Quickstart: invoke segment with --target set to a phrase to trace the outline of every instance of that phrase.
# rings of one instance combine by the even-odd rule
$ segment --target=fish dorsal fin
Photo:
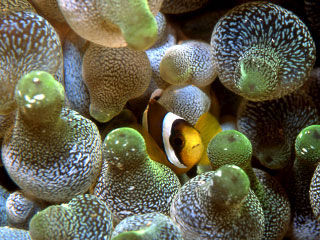
[[[155,140],[160,147],[163,148],[162,135],[162,126],[163,120],[165,116],[168,112],[165,108],[154,99],[150,99],[147,107],[143,114],[143,118],[142,123],[143,126],[150,134]]]

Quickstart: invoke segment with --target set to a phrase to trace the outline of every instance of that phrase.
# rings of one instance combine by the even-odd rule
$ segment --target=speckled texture
[[[13,111],[12,113],[5,115],[1,115],[0,113],[0,138],[1,140],[4,136],[6,132],[14,123],[15,115]]]
[[[289,239],[298,240],[312,240],[320,238],[320,224],[316,219],[312,211],[309,195],[309,189],[314,171],[319,160],[319,147],[320,125],[313,125],[305,128],[300,132],[296,139],[295,146],[296,158],[293,167],[290,172],[286,174],[287,184],[286,188],[291,201],[292,213],[292,225],[288,233]],[[314,148],[311,146],[317,146]]]
[[[162,105],[169,111],[174,113],[183,118],[193,125],[197,122],[200,116],[204,113],[209,111],[211,103],[210,97],[203,91],[199,88],[193,85],[184,85],[182,86],[171,86],[166,89],[162,94],[158,102]]]
[[[312,38],[305,24],[295,15],[291,12],[275,4],[264,2],[251,2],[236,7],[231,10],[216,24],[212,34],[211,43],[214,49],[218,67],[218,77],[225,86],[236,93],[248,99],[255,101],[259,101],[275,99],[285,95],[291,93],[298,88],[306,81],[315,61],[315,46]],[[260,81],[255,80],[260,77]]]
[[[264,171],[259,169],[254,168],[253,171],[261,185],[263,189],[257,186],[252,188],[259,200],[263,209],[265,218],[265,224],[264,239],[275,239],[282,240],[286,234],[289,227],[290,222],[291,212],[290,203],[287,194],[285,190],[276,179]]]
[[[153,92],[157,88],[162,88],[162,89],[166,88],[169,84],[162,79],[160,75],[160,64],[161,60],[165,54],[166,50],[170,47],[176,44],[176,39],[175,32],[172,27],[168,24],[164,15],[160,13],[156,17],[158,28],[158,33],[158,37],[156,43],[149,49],[145,51],[149,59],[151,65],[152,71],[152,77],[150,85],[155,85],[149,92]]]
[[[171,25],[168,22],[166,16],[162,13],[160,12],[159,11],[155,17],[157,24],[158,28],[157,29],[157,38],[155,42],[151,47],[152,48],[157,47],[164,44],[167,40],[168,34],[173,34],[175,31]],[[151,49],[147,49],[146,52],[149,50]]]
[[[274,239],[282,240],[288,229],[290,221],[290,205],[288,197],[284,189],[277,180],[262,170],[256,169],[251,167],[252,145],[246,136],[239,132],[234,130],[229,130],[218,133],[210,142],[207,149],[208,157],[214,170],[226,164],[234,164],[242,168],[247,173],[250,180],[251,188],[255,193],[261,204],[264,213],[265,221],[264,239],[276,240]]]
[[[320,165],[318,164],[315,170],[311,181],[309,193],[310,202],[312,209],[313,213],[315,217],[319,222],[320,218]]]
[[[196,10],[191,10],[191,12],[182,13],[182,14],[167,14],[158,12],[158,14],[152,10],[157,9],[157,12],[163,0],[123,0],[123,3],[128,2],[132,3],[143,1],[149,3],[158,25],[157,39],[153,45],[150,44],[150,48],[144,50],[150,62],[152,72],[150,83],[147,89],[137,98],[144,97],[145,102],[138,101],[134,103],[140,111],[136,111],[132,102],[135,100],[131,99],[126,102],[124,110],[131,110],[134,115],[138,119],[134,120],[130,116],[123,120],[124,115],[118,115],[110,120],[113,122],[110,124],[96,121],[89,114],[89,102],[91,101],[87,91],[85,97],[77,89],[85,89],[82,82],[80,85],[65,83],[66,99],[68,95],[73,97],[74,102],[66,101],[62,106],[79,112],[83,116],[92,118],[99,128],[103,140],[106,134],[116,128],[116,127],[129,126],[139,131],[144,136],[148,147],[149,137],[142,132],[140,123],[142,110],[144,110],[147,104],[147,100],[153,90],[160,87],[165,90],[166,87],[170,84],[165,83],[160,76],[159,68],[160,61],[164,55],[167,48],[175,44],[182,44],[185,40],[198,40],[201,39],[208,43],[210,42],[211,35],[214,28],[214,25],[218,19],[215,14],[221,17],[221,15],[231,10],[231,8],[239,4],[246,2],[246,4],[259,4],[252,0],[225,0],[225,1],[189,0],[173,0],[168,2],[173,5],[176,2],[176,5],[171,7],[172,9],[180,7],[179,3],[186,2],[183,7],[188,7],[188,5],[199,1],[208,2]],[[11,31],[7,37],[0,33],[0,49],[6,42],[16,42],[18,47],[15,49],[14,46],[11,46],[4,51],[6,55],[1,54],[0,58],[4,57],[9,60],[10,56],[18,56],[12,62],[16,61],[17,64],[20,64],[20,69],[12,69],[16,76],[22,69],[35,70],[30,68],[32,60],[39,57],[48,59],[51,55],[49,50],[53,50],[52,40],[45,39],[43,42],[37,46],[34,46],[36,41],[30,41],[32,39],[31,35],[36,38],[38,37],[39,31],[35,28],[32,28],[24,21],[29,19],[29,17],[24,17],[26,12],[33,13],[36,16],[33,21],[34,25],[38,24],[34,22],[41,21],[46,22],[35,14],[34,10],[28,2],[41,2],[49,13],[38,11],[40,8],[35,7],[40,16],[46,19],[55,28],[56,33],[59,33],[60,45],[64,47],[63,59],[65,60],[63,66],[60,60],[59,70],[51,73],[61,77],[61,82],[66,73],[68,76],[75,76],[82,78],[82,64],[81,59],[87,46],[91,44],[89,41],[81,39],[79,43],[77,40],[69,38],[67,31],[73,32],[74,31],[65,23],[66,27],[65,31],[60,31],[51,19],[57,17],[57,0],[0,0],[0,16],[4,15],[11,16],[10,12],[21,14],[18,16],[21,21],[19,24],[16,24],[19,27],[19,31],[25,30],[20,34],[18,38],[13,35],[11,30],[16,26],[10,24],[10,28],[5,29]],[[289,135],[293,134],[295,128],[290,125],[287,127],[288,136],[284,134],[285,131],[282,131],[287,124],[280,126],[282,123],[282,112],[291,113],[298,116],[291,116],[293,120],[295,118],[301,119],[303,122],[308,115],[318,119],[320,114],[320,87],[312,83],[307,90],[301,90],[310,95],[318,112],[311,111],[302,103],[303,106],[297,109],[297,115],[294,109],[297,108],[292,104],[294,101],[288,100],[281,108],[278,105],[275,107],[276,110],[266,108],[265,113],[260,114],[260,108],[251,111],[256,111],[257,113],[252,116],[262,122],[260,125],[262,130],[257,134],[259,137],[264,137],[267,139],[264,143],[262,138],[261,141],[267,156],[265,160],[277,162],[277,157],[282,158],[281,153],[291,155],[288,163],[283,169],[268,169],[265,166],[262,166],[257,159],[257,155],[253,156],[252,161],[254,167],[262,168],[273,176],[276,176],[283,185],[287,181],[292,183],[295,186],[295,179],[305,179],[308,172],[302,168],[302,172],[296,174],[290,174],[295,155],[292,147],[291,150],[287,146],[287,139],[292,138]],[[201,90],[208,95],[208,90],[211,87],[212,92],[215,92],[219,98],[220,114],[211,110],[216,106],[214,97],[211,98],[210,110],[201,115],[205,121],[196,121],[196,117],[193,119],[195,111],[199,109],[201,104],[204,106],[202,95],[192,97],[191,91],[187,91],[187,94],[183,94],[184,98],[179,100],[179,107],[181,107],[181,112],[187,115],[192,115],[191,119],[197,122],[194,126],[199,131],[205,146],[207,142],[206,139],[208,132],[214,131],[215,128],[211,123],[208,123],[207,119],[208,113],[213,113],[222,126],[225,119],[224,118],[226,114],[232,115],[231,118],[236,116],[236,110],[243,97],[239,95],[235,96],[235,93],[232,92],[233,95],[223,94],[226,88],[216,88],[220,84],[222,86],[219,79],[212,83],[209,88],[201,88]],[[25,124],[30,131],[37,131],[37,135],[41,136],[40,143],[34,143],[33,145],[25,141],[27,138],[20,140],[16,148],[19,151],[21,148],[27,151],[24,156],[30,157],[30,162],[38,161],[38,157],[35,158],[33,156],[35,152],[34,149],[30,150],[29,147],[42,147],[45,146],[53,151],[56,151],[52,146],[57,141],[59,142],[67,133],[61,137],[59,134],[50,134],[46,136],[46,132],[40,133],[38,129],[43,129],[44,124],[42,122],[45,119],[46,123],[52,116],[50,113],[55,112],[54,104],[51,105],[51,108],[43,113],[36,112],[32,117],[27,117],[24,111],[28,112],[27,107],[22,110],[19,116],[15,116],[16,106],[13,105],[0,113],[0,148],[2,146],[3,138],[6,133],[11,134],[14,130],[14,120],[19,118],[21,120],[23,115],[23,124]],[[317,57],[314,66],[319,67],[320,59],[320,39],[317,26],[317,17],[319,15],[319,10],[317,9],[317,4],[320,3],[320,0],[271,0],[265,1],[264,4],[277,3],[280,6],[294,12],[307,26],[316,45]],[[221,40],[226,40],[229,43],[225,45],[226,47],[221,47],[220,50],[229,50],[229,47],[234,51],[238,50],[237,47],[243,45],[243,40],[250,42],[253,39],[256,32],[260,30],[268,30],[276,18],[281,20],[287,19],[286,16],[281,18],[281,14],[275,11],[275,15],[272,19],[260,19],[262,23],[259,22],[256,23],[249,20],[244,24],[246,28],[241,30],[241,19],[237,19],[234,25],[222,35]],[[63,155],[65,149],[64,142],[61,143],[61,150],[59,153],[54,152],[54,156],[46,158],[49,164],[46,163],[42,164],[44,167],[53,168],[53,171],[41,172],[39,171],[34,174],[39,174],[39,176],[53,176],[54,177],[60,174],[75,174],[73,175],[75,177],[71,180],[62,179],[55,179],[57,181],[52,184],[47,184],[46,180],[41,183],[42,187],[47,185],[50,191],[56,189],[56,185],[61,183],[65,185],[71,186],[67,191],[61,190],[67,195],[69,190],[73,190],[73,179],[76,184],[80,182],[74,178],[78,177],[78,180],[87,173],[85,168],[83,172],[80,165],[69,170],[69,166],[59,168],[60,159],[57,160],[56,156],[59,156],[61,159],[66,157]],[[320,239],[318,232],[319,221],[316,217],[313,218],[308,207],[307,210],[302,209],[296,212],[302,212],[302,214],[294,214],[294,223],[287,236],[284,237],[287,240],[299,239]],[[312,57],[310,53],[296,54],[295,50],[300,50],[299,46],[294,42],[300,38],[295,31],[286,30],[287,24],[282,24],[276,28],[275,34],[273,36],[279,36],[290,40],[273,49],[286,51],[287,56],[298,57],[297,63],[308,62],[305,57]],[[86,23],[82,22],[83,18],[90,17],[90,30],[93,30],[98,26],[99,19],[96,21],[94,20],[96,16],[102,16],[109,13],[100,6],[104,3],[113,1],[113,3],[119,4],[122,0],[72,0],[75,7],[77,2],[89,6],[91,4],[98,12],[95,17],[94,12],[87,14],[84,11],[89,10],[82,7],[80,7],[75,10],[81,21],[76,20],[80,29],[85,30]],[[320,209],[317,206],[320,191],[317,189],[320,181],[318,176],[318,168],[315,168],[320,163],[312,164],[312,167],[304,167],[315,175],[309,187],[309,201],[314,216],[318,216],[317,209]],[[264,53],[266,53],[262,58],[270,63],[270,74],[266,76],[271,77],[276,71],[277,64],[285,63],[287,67],[291,62],[279,58],[272,49],[274,47],[275,41],[273,41],[275,38],[267,38],[262,42],[270,46]],[[0,157],[0,184],[6,187],[10,192],[15,191],[21,188],[14,183],[4,168],[2,161],[2,156]],[[132,29],[138,29],[139,27],[136,23],[134,17],[138,20],[142,16],[132,9],[123,4],[116,9],[109,8],[108,11],[123,11],[131,14],[125,14],[122,17],[129,19],[129,23],[135,26]],[[261,46],[244,53],[236,59],[230,59],[230,64],[236,64],[237,61],[242,60],[242,68],[240,67],[240,72],[243,70],[244,73],[246,66],[250,71],[256,65],[249,61],[243,61],[243,58],[251,54],[255,54],[260,51],[256,49]],[[265,216],[265,223],[270,219],[278,226],[281,224],[277,217],[281,217],[285,203],[280,200],[275,203],[272,209],[279,208],[278,204],[282,205],[280,210],[276,210],[276,217],[270,217],[269,213]],[[149,158],[153,160],[158,159],[166,160],[164,152],[155,144],[154,150],[149,151]],[[181,184],[185,183],[185,179],[194,177],[198,173],[202,171],[209,171],[209,168],[205,169],[206,166],[196,166],[182,178]],[[297,198],[297,203],[301,197],[299,187],[289,187],[286,184],[285,189],[290,192],[291,201],[295,202]],[[120,34],[121,39],[118,41],[114,34],[110,34],[105,39],[118,46],[122,43],[126,45],[122,34],[118,27],[118,32],[114,32]],[[75,150],[78,152],[74,153],[76,161],[82,157],[89,161],[87,157],[89,153],[81,156],[82,149],[76,149],[80,145],[76,142],[72,151]],[[308,76],[308,69],[304,70],[288,67],[289,70],[296,71],[297,74]],[[311,78],[316,79],[314,83],[320,79],[319,71],[316,68],[313,73],[311,72]],[[102,68],[92,69],[98,73],[97,75],[101,76],[109,74]],[[22,199],[17,199],[19,201],[16,203],[18,214],[20,210],[24,211]],[[18,240],[18,234],[7,234],[7,236],[0,236],[0,239],[5,237],[9,239]],[[76,117],[76,123],[69,124],[74,129],[81,125],[82,119]],[[96,178],[88,189],[92,195],[99,175],[96,175]],[[0,78],[3,79],[12,66],[0,71]],[[263,123],[265,118],[270,116],[270,118],[280,119],[281,124],[278,123],[278,120]],[[31,184],[34,183],[33,176],[22,176],[24,183],[26,178]],[[58,60],[44,63],[53,67],[58,64]],[[24,164],[19,165],[18,161],[14,162],[12,165],[18,166],[17,169],[21,168],[24,169]],[[1,90],[6,87],[0,80],[0,99],[2,98]],[[235,42],[229,41],[228,37],[231,35],[235,36],[237,40]],[[304,200],[295,205],[308,205],[308,200]],[[251,27],[257,29],[252,31],[247,36],[246,30]],[[292,20],[289,27],[302,22]],[[0,30],[6,23],[0,18]],[[125,89],[128,86],[131,90],[135,83],[126,85],[122,88]],[[103,59],[99,57],[98,64],[99,67],[102,66]],[[56,131],[57,128],[50,123],[50,130]],[[51,152],[43,151],[41,153],[46,156],[51,155]],[[261,39],[270,33],[258,34]],[[138,199],[141,206],[144,204],[144,198]],[[10,48],[21,53],[20,55],[8,50]],[[302,102],[309,102],[309,97],[304,97]],[[257,14],[259,11],[265,11],[261,8],[251,14]],[[304,37],[301,39],[306,46],[308,42],[304,40],[307,39]],[[282,140],[284,140],[284,147],[277,147],[277,145],[283,143]],[[84,114],[81,109],[76,107],[83,107],[87,113]],[[203,131],[198,129],[199,125],[206,129]],[[264,234],[268,233],[268,225],[265,228]],[[287,77],[288,81],[294,81],[294,78]],[[127,183],[127,186],[122,185],[121,187],[131,187],[130,183]],[[88,35],[93,36],[92,31],[87,31]],[[257,59],[257,62],[261,63],[264,61],[262,59]],[[37,98],[25,99],[31,102]],[[232,155],[235,160],[243,160],[241,156],[240,159],[236,159],[235,155]],[[5,65],[0,61],[0,69]],[[122,91],[111,90],[111,92],[118,93]],[[313,53],[312,46],[307,50]],[[38,50],[42,48],[44,53],[41,54]],[[242,19],[246,19],[245,14],[241,15]],[[100,35],[105,29],[98,30]],[[265,24],[269,26],[261,28],[261,25]],[[302,33],[305,26],[299,28]],[[273,238],[270,235],[261,238]],[[88,137],[85,140],[90,143],[90,138]],[[143,179],[138,182],[151,181]],[[282,88],[282,85],[276,85],[277,88]],[[264,69],[259,69],[259,73],[262,73]],[[263,87],[263,84],[256,84],[257,86]],[[293,234],[300,235],[300,237],[294,237]],[[0,100],[0,110],[3,106]],[[172,95],[178,94],[179,89]],[[309,183],[302,183],[302,185],[309,185]],[[66,222],[58,221],[62,225]],[[66,116],[64,109],[62,115]],[[135,191],[130,188],[130,193]],[[67,203],[68,199],[61,202]],[[61,66],[68,68],[63,70]],[[260,192],[262,186],[257,189]],[[259,82],[258,78],[253,81]],[[101,90],[102,88],[97,87],[97,90]],[[69,117],[66,117],[65,120],[68,121]],[[273,196],[270,197],[274,203]],[[188,202],[189,205],[192,205],[191,201]],[[57,201],[48,203],[50,205]],[[28,56],[23,55],[24,51]],[[277,73],[280,76],[283,72]],[[37,96],[38,100],[42,95]],[[258,199],[260,196],[255,193]],[[315,205],[315,208],[312,209],[312,205]],[[70,0],[60,0],[66,2]],[[84,47],[81,45],[86,42]],[[30,52],[35,53],[31,56]],[[118,69],[115,69],[114,72],[117,72]],[[262,103],[274,105],[271,103]],[[57,166],[59,169],[56,169],[54,166]],[[292,105],[289,107],[285,104]],[[69,218],[71,223],[72,217]],[[109,94],[101,94],[101,96]],[[150,115],[158,115],[155,113]],[[315,140],[312,145],[317,142]],[[106,169],[110,169],[109,165]],[[144,229],[138,233],[142,233]],[[286,47],[287,42],[289,47]],[[49,45],[50,49],[46,48]],[[277,98],[276,101],[281,101]],[[134,168],[129,169],[134,171]],[[281,192],[281,189],[276,191]],[[59,110],[59,117],[61,116]],[[70,165],[68,161],[66,164]],[[159,118],[154,120],[158,121]],[[281,139],[277,140],[276,137]],[[304,9],[304,3],[306,8]],[[49,29],[53,29],[48,26]],[[25,34],[25,40],[23,34]],[[72,56],[69,53],[72,52]],[[256,76],[259,76],[258,72]],[[199,162],[201,164],[205,162]],[[17,177],[20,177],[19,173]],[[263,207],[263,204],[259,203]],[[191,221],[194,221],[193,217]],[[151,228],[149,229],[150,234]],[[81,239],[80,235],[78,238]]]
[[[68,35],[66,35],[63,46],[64,68],[65,89],[69,104],[70,108],[78,112],[85,117],[90,118],[89,108],[90,100],[89,92],[85,84],[84,85],[82,70],[83,55],[87,46],[89,43],[85,40],[76,34],[71,30]]]
[[[8,224],[6,209],[6,204],[7,198],[8,198],[10,194],[4,187],[0,186],[0,227],[7,226]]]
[[[129,216],[136,214],[141,214],[155,212],[160,212],[168,215],[171,203],[180,186],[179,180],[172,170],[161,164],[150,159],[147,153],[144,140],[140,133],[131,128],[118,128],[109,133],[105,139],[103,146],[103,169],[100,175],[96,186],[94,190],[95,195],[104,200],[113,213],[115,223]]]
[[[241,133],[235,130],[226,130],[219,133],[214,137],[210,141],[207,148],[207,154],[210,161],[211,166],[215,169],[219,168],[225,164],[234,164],[244,169],[248,167],[250,163],[252,155],[252,146],[250,141]]]
[[[164,0],[162,5],[161,8],[161,12],[168,14],[177,14],[192,11],[200,8],[209,1],[207,0]]]
[[[0,3],[0,14],[3,14],[4,12],[15,11],[27,11],[36,12],[32,5],[26,0],[2,0]]]
[[[152,72],[147,55],[143,52],[134,50],[127,48],[107,48],[92,43],[88,48],[83,58],[83,75],[84,81],[89,91],[90,97],[90,113],[92,117],[101,122],[106,122],[110,120],[115,116],[120,113],[127,101],[132,98],[135,98],[143,94],[150,82]]]
[[[57,0],[45,0],[47,1],[39,0],[29,0],[37,10],[40,14],[42,16],[51,21],[64,22],[65,22],[65,20],[58,6]]]
[[[112,234],[112,238],[118,236],[122,236],[118,234],[132,231],[133,232],[145,231],[141,234],[143,239],[156,240],[162,239],[171,240],[183,240],[181,232],[177,226],[172,222],[171,218],[163,214],[156,212],[153,213],[141,214],[128,217],[121,221],[115,228]]]
[[[64,0],[57,0],[59,6],[66,20],[73,30],[86,39],[100,45],[108,47],[122,47],[129,46],[135,49],[144,50],[151,46],[155,42],[157,33],[157,27],[155,19],[152,14],[156,15],[160,8],[162,2],[161,0],[149,1],[151,9],[149,9],[147,1],[143,0],[135,1],[122,1],[108,0],[104,1]]]
[[[101,169],[101,139],[97,128],[95,124],[74,111],[63,107],[64,93],[62,85],[53,79],[52,75],[45,72],[33,72],[24,76],[18,83],[16,94],[16,100],[19,106],[16,115],[15,124],[7,133],[3,141],[2,148],[2,159],[5,167],[12,180],[22,189],[27,193],[41,199],[51,202],[60,202],[69,200],[76,195],[82,193],[86,192],[96,179]]]
[[[215,79],[217,75],[216,66],[215,68],[216,62],[213,54],[213,50],[210,44],[199,41],[189,40],[191,41],[185,41],[181,44],[175,45],[167,49],[161,61],[160,66],[160,74],[162,78],[169,83],[174,85],[193,84],[199,87],[207,86],[212,83]]]
[[[0,239],[5,240],[31,240],[31,238],[29,232],[29,231],[24,230],[20,229],[5,227],[0,227]]]
[[[63,68],[62,51],[59,37],[54,29],[47,20],[35,13],[26,11],[22,11],[20,12],[11,12],[7,14],[0,14],[0,35],[7,41],[2,41],[0,47],[0,75],[2,76],[0,80],[0,114],[6,114],[13,111],[15,107],[14,99],[14,91],[17,81],[25,74],[34,70],[41,70],[49,72],[53,75],[60,76]],[[58,81],[63,82],[63,75],[62,78]]]
[[[159,88],[164,89],[170,85],[162,79],[160,75],[160,64],[161,60],[164,55],[166,50],[170,47],[176,44],[176,35],[175,31],[172,26],[169,25],[164,15],[159,12],[156,17],[158,28],[158,33],[157,40],[153,46],[145,51],[148,57],[152,71],[152,74],[150,82],[145,92],[140,96],[131,100],[129,100],[130,108],[132,108],[134,112],[142,115],[143,112],[147,106],[150,97],[155,90]]]
[[[306,126],[319,123],[319,114],[313,102],[308,96],[299,94],[291,94],[279,99],[261,102],[244,101],[240,107],[237,118],[237,123],[239,131],[245,134],[251,142],[253,147],[253,155],[258,158],[263,165],[272,169],[280,169],[292,165],[293,149],[295,139],[299,132]]]
[[[303,132],[299,134],[297,141],[298,142],[300,141],[299,138],[301,135],[301,142],[297,148],[297,154],[298,158],[305,158],[313,164],[314,162],[317,165],[312,175],[313,175],[311,181],[309,193],[310,203],[313,213],[315,217],[319,223],[320,211],[320,197],[319,192],[320,172],[319,162],[320,156],[320,125],[313,125],[303,130]],[[314,169],[314,164],[311,168]]]
[[[94,196],[89,194],[79,195],[66,204],[51,206],[36,214],[32,219],[30,223],[30,234],[33,240],[62,240],[60,239],[69,240],[77,239],[98,240],[96,239],[106,240],[110,239],[112,227],[112,215],[109,209],[104,202]]]
[[[216,173],[211,171],[197,176],[188,181],[178,192],[171,207],[171,218],[177,223],[183,234],[185,240],[226,239],[250,239],[255,240],[262,239],[264,228],[264,215],[259,201],[253,192],[249,189],[245,198],[238,205],[226,207],[219,206],[215,200],[215,198],[220,198],[212,193],[210,200],[210,193],[204,193],[201,189],[212,180],[212,176]],[[244,186],[239,185],[240,188]]]
[[[38,198],[53,202],[65,201],[71,199],[75,194],[84,193],[91,185],[95,180],[100,169],[101,163],[101,154],[100,150],[101,140],[96,126],[89,120],[74,111],[67,109],[63,109],[61,113],[61,124],[60,129],[25,128],[18,114],[14,128],[6,134],[2,147],[2,154],[3,162],[11,178],[24,190]]]
[[[11,193],[7,199],[6,204],[6,209],[8,222],[8,226],[12,227],[17,228],[28,230],[29,226],[29,222],[35,213],[39,211],[45,206],[40,203],[40,202],[26,196],[21,191],[17,191],[12,193]]]

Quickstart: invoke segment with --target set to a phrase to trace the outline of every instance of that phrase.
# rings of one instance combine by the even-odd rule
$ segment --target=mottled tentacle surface
[[[165,90],[158,101],[162,105],[169,111],[174,113],[183,118],[193,125],[197,122],[201,115],[209,111],[211,104],[211,100],[209,96],[203,91],[199,88],[193,85],[189,85],[177,86],[172,85]]]
[[[7,214],[6,209],[6,202],[10,194],[4,187],[0,186],[0,227],[7,226],[8,224]]]
[[[152,77],[150,85],[152,84],[155,85],[149,92],[151,93],[157,88],[162,88],[162,89],[166,88],[169,84],[162,79],[160,73],[160,63],[167,49],[176,44],[176,40],[175,31],[172,26],[168,25],[166,18],[163,14],[159,12],[156,17],[157,22],[158,26],[158,35],[157,40],[153,46],[145,51],[149,59],[151,65],[152,71]]]
[[[145,53],[147,54],[150,64],[152,70],[152,74],[151,78],[150,83],[144,93],[140,96],[129,101],[130,106],[136,114],[138,111],[141,115],[146,108],[151,95],[157,89],[164,89],[170,85],[170,84],[163,80],[160,75],[160,63],[163,56],[164,56],[167,49],[175,44],[176,44],[176,33],[174,29],[167,21],[165,16],[160,12],[156,15],[156,19],[158,26],[158,33],[157,40],[152,47],[146,50]]]
[[[1,115],[0,113],[0,139],[4,139],[3,138],[6,132],[14,123],[15,115],[13,111],[12,113],[4,115]]]
[[[237,119],[237,123],[239,131],[246,135],[252,144],[253,150],[253,155],[266,167],[272,169],[282,169],[287,166],[292,166],[294,155],[294,142],[296,137],[303,128],[313,124],[318,124],[320,119],[318,111],[312,100],[308,96],[300,94],[291,94],[279,99],[261,102],[243,101],[239,109]]]
[[[113,214],[115,223],[129,216],[136,214],[141,214],[155,212],[159,212],[168,215],[171,203],[180,186],[179,180],[173,171],[167,167],[150,159],[147,153],[145,142],[141,134],[137,131],[131,128],[124,127],[113,130],[106,136],[103,146],[103,167],[96,186],[94,190],[94,194],[106,202]]]
[[[44,1],[40,0],[29,0],[37,10],[41,16],[43,16],[50,21],[53,21],[61,23],[65,22],[64,16],[62,14],[58,6],[57,0],[48,0]]]
[[[310,184],[316,184],[316,182],[312,182],[312,178],[319,160],[319,142],[320,130],[319,125],[312,125],[303,129],[298,135],[295,142],[295,159],[293,167],[289,173],[285,176],[288,182],[286,188],[290,198],[292,210],[292,225],[288,234],[288,236],[295,240],[311,240],[320,238],[320,224],[316,219],[315,215],[313,214],[309,196]],[[315,204],[316,202],[311,203]]]
[[[317,162],[317,166],[313,174],[311,181],[309,193],[311,207],[313,211],[315,217],[319,223],[320,217],[320,169],[319,165],[320,157],[320,125],[314,125],[305,129],[301,134],[301,146],[299,146],[300,154],[305,154],[312,159],[312,162]]]
[[[238,166],[245,170],[250,167],[251,167],[252,147],[251,143],[246,136],[239,132],[235,130],[226,130],[219,133],[214,137],[210,141],[207,148],[207,154],[213,169],[217,169],[225,164],[233,164]]]
[[[310,33],[304,23],[292,12],[272,3],[264,2],[250,2],[238,6],[229,11],[226,15],[219,20],[213,31],[211,41],[217,61],[218,75],[221,82],[228,88],[238,94],[252,101],[259,101],[275,99],[291,93],[302,85],[306,81],[315,61],[315,45]]]
[[[23,75],[34,70],[39,70],[46,71],[54,75],[59,75],[63,68],[62,51],[59,37],[54,28],[44,18],[33,12],[27,11],[11,11],[4,14],[0,14],[0,34],[2,37],[0,43],[0,114],[6,114],[13,111],[15,107],[14,96],[14,92],[16,84]],[[59,80],[63,83],[63,78]]]
[[[21,189],[37,198],[52,202],[60,202],[69,200],[76,195],[82,193],[86,192],[96,179],[101,169],[101,139],[96,125],[76,112],[63,107],[64,101],[64,90],[62,85],[53,78],[53,76],[46,72],[36,71],[26,75],[18,82],[15,97],[19,107],[16,113],[15,125],[7,133],[3,141],[2,148],[2,157],[4,165],[11,178]]]
[[[21,229],[6,227],[0,227],[0,239],[5,240],[31,240],[31,235],[30,237],[29,231]]]
[[[309,194],[310,200],[311,205],[313,213],[319,223],[320,219],[320,165],[318,164],[316,169],[315,170],[311,181]]]
[[[265,224],[264,239],[276,239],[280,240],[284,238],[290,225],[291,215],[291,209],[289,199],[285,190],[281,184],[272,176],[266,172],[256,168],[252,168],[257,180],[261,184],[256,184],[256,186],[252,188],[259,200],[263,209],[265,218]]]
[[[162,1],[160,0],[149,1],[145,0],[131,1],[107,0],[96,1],[74,0],[57,0],[58,4],[66,20],[73,30],[86,39],[100,45],[108,47],[123,47],[127,46],[137,50],[144,50],[152,46],[156,40],[157,36],[157,24],[153,14],[156,15],[160,8]]]
[[[12,227],[17,228],[28,230],[30,220],[36,212],[40,211],[44,206],[42,203],[26,196],[22,191],[17,191],[12,193],[11,193],[7,199],[6,204],[6,210],[8,222],[8,226]]]
[[[133,50],[129,48],[110,48],[100,46],[92,43],[88,48],[83,58],[83,75],[84,81],[88,89],[90,97],[90,115],[100,122],[107,122],[120,113],[128,100],[142,95],[149,85],[152,73],[149,60],[145,52]]]
[[[26,0],[2,0],[0,3],[0,14],[3,14],[4,12],[17,11],[25,11],[36,12],[32,5]]]
[[[83,56],[86,49],[89,43],[85,40],[76,34],[72,30],[65,37],[63,48],[64,70],[65,90],[69,105],[70,108],[78,112],[85,117],[90,118],[89,107],[90,103],[90,99],[89,92],[83,80],[82,68]]]
[[[212,46],[204,42],[192,40],[183,42],[182,44],[175,45],[167,49],[161,61],[160,66],[160,74],[162,78],[169,83],[174,85],[193,84],[199,87],[207,86],[212,83],[215,79],[217,75],[216,66],[215,68],[216,62],[213,53]]]
[[[137,239],[142,239],[140,240],[146,239],[155,240],[159,239],[174,240],[183,240],[182,234],[179,228],[173,222],[170,217],[160,213],[154,212],[155,213],[150,213],[134,215],[126,218],[119,223],[115,228],[112,234],[112,239],[117,240],[121,240],[130,239],[129,236],[133,236]]]
[[[242,169],[234,165],[225,165],[217,170],[204,173],[193,178],[183,185],[174,199],[170,212],[171,218],[177,223],[183,234],[185,240],[216,239],[262,239],[264,230],[264,215],[259,201],[250,188],[250,182],[248,177]]]
[[[226,164],[233,164],[238,166],[246,172],[250,180],[250,184],[251,188],[255,193],[261,204],[264,213],[265,221],[264,239],[277,239],[282,240],[288,229],[290,221],[290,205],[288,197],[284,189],[277,180],[262,170],[252,168],[251,164],[252,148],[251,142],[249,140],[245,135],[235,130],[226,130],[219,133],[209,142],[207,150],[208,157],[214,170]]]
[[[51,206],[39,212],[31,219],[30,226],[30,234],[33,240],[58,240],[65,239],[63,240],[83,239],[94,240],[99,239],[107,240],[111,238],[112,224],[112,216],[111,212],[104,202],[93,195],[85,194],[73,198],[71,201],[66,204]]]

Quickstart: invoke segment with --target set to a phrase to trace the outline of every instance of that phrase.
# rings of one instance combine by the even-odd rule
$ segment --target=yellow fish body
[[[204,152],[204,148],[199,131],[185,120],[172,112],[168,112],[164,107],[155,100],[151,99],[146,110],[145,110],[143,118],[143,126],[154,139],[160,148],[164,150],[167,160],[162,163],[168,166],[178,174],[185,173],[199,162]]]

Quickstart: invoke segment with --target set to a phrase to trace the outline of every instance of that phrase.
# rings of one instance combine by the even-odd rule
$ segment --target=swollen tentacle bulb
[[[307,26],[293,13],[277,5],[265,2],[251,2],[235,7],[219,20],[214,29],[212,34],[211,43],[214,49],[214,53],[217,60],[218,76],[221,82],[228,88],[234,92],[252,101],[259,101],[275,99],[288,94],[300,87],[306,81],[315,61],[315,45]]]

